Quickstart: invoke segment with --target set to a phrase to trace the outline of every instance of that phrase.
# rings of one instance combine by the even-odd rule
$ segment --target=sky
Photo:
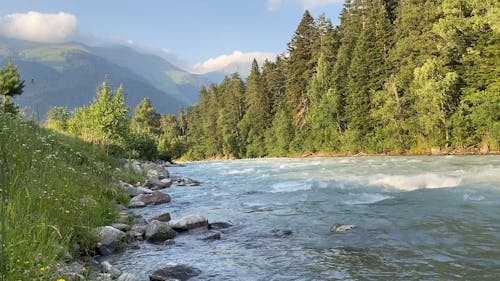
[[[254,57],[261,61],[284,52],[298,25],[303,14],[307,8],[315,18],[323,13],[337,26],[343,0],[141,0],[0,0],[0,35],[32,41],[49,42],[79,41],[90,45],[125,44],[142,50],[161,54],[175,64],[191,72],[200,73],[215,71],[232,63],[236,64],[251,61]]]

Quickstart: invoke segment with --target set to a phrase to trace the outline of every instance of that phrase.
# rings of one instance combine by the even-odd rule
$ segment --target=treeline
[[[152,107],[150,99],[144,98],[129,118],[129,111],[125,104],[125,99],[123,88],[111,89],[106,79],[97,90],[96,96],[93,102],[85,106],[75,109],[71,114],[66,107],[54,107],[49,110],[45,126],[49,128],[101,146],[110,154],[121,157],[155,159],[160,158],[166,160],[180,157],[185,151],[184,146],[185,142],[182,129],[176,125],[183,120],[183,108],[179,109],[180,113],[178,119],[173,115],[161,115]]]
[[[254,60],[250,74],[245,82],[237,73],[217,84],[201,89],[199,104],[189,107],[182,117],[183,129],[178,131],[185,140],[186,156],[193,159],[274,156],[316,152],[348,154],[365,153],[428,153],[432,150],[463,152],[500,150],[500,5],[497,0],[472,1],[462,0],[347,0],[344,5],[339,26],[335,27],[323,15],[315,19],[306,11],[292,39],[288,44],[288,52],[277,57],[275,61],[265,61],[261,67]]]

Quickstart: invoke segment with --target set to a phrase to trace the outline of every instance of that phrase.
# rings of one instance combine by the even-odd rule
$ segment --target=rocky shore
[[[207,218],[199,214],[192,214],[184,217],[172,219],[169,212],[157,214],[154,218],[147,220],[139,216],[135,216],[131,211],[136,208],[144,208],[157,205],[170,203],[172,199],[167,190],[172,186],[189,187],[201,185],[199,181],[172,176],[166,169],[173,164],[166,162],[149,162],[133,160],[124,161],[124,165],[145,178],[145,182],[132,184],[124,182],[119,183],[122,188],[131,197],[128,206],[118,205],[118,216],[115,223],[97,228],[92,231],[96,239],[95,251],[96,257],[84,265],[77,262],[59,265],[60,272],[67,280],[85,280],[84,276],[87,268],[91,268],[90,276],[91,280],[109,281],[113,280],[124,281],[138,281],[140,280],[126,269],[116,267],[106,261],[106,257],[117,253],[129,247],[140,247],[140,243],[169,244],[179,235],[188,235],[192,233],[203,236],[202,240],[209,241],[221,239],[221,232],[216,230],[231,227],[231,223],[223,222],[216,222],[210,223]],[[149,281],[164,281],[187,280],[202,273],[200,270],[187,265],[165,262],[161,262],[149,274]]]

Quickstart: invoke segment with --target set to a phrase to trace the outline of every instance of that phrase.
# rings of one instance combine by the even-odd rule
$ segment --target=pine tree
[[[133,133],[138,134],[145,134],[150,136],[153,138],[157,138],[160,133],[160,115],[153,107],[149,98],[144,98],[136,107],[132,116],[130,120],[130,128]]]
[[[24,86],[24,80],[22,80],[18,70],[13,64],[11,59],[9,58],[7,65],[5,68],[0,69],[0,93],[2,96],[2,107],[4,112],[17,113],[18,111],[17,107],[10,101],[10,99],[23,93]]]
[[[307,97],[307,88],[309,80],[313,74],[316,62],[314,56],[315,51],[314,48],[317,37],[317,32],[314,20],[307,10],[303,16],[301,21],[291,41],[288,45],[288,49],[289,57],[287,61],[286,97],[288,106],[292,111],[295,126],[302,126],[309,104]]]
[[[264,139],[265,131],[269,124],[268,125],[270,110],[269,101],[264,89],[257,61],[254,58],[252,65],[251,71],[247,79],[245,96],[246,112],[238,126],[241,133],[242,153],[247,157],[263,157],[266,153]]]

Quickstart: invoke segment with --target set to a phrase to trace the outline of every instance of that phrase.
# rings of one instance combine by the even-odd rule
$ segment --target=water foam
[[[271,188],[270,192],[275,193],[282,193],[300,191],[309,190],[313,187],[311,182],[299,181],[286,181],[282,182],[276,183],[271,186]]]
[[[379,174],[371,176],[368,180],[369,185],[379,185],[405,191],[410,191],[420,189],[430,189],[451,187],[455,187],[461,184],[462,180],[462,176],[446,176],[435,173],[423,173],[425,174],[411,175],[391,175]]]
[[[375,193],[360,193],[362,194],[356,193],[349,193],[349,195],[355,197],[355,199],[349,200],[345,200],[344,203],[348,205],[356,205],[371,204],[379,202],[388,199],[393,198],[395,197],[388,196],[383,194]]]

